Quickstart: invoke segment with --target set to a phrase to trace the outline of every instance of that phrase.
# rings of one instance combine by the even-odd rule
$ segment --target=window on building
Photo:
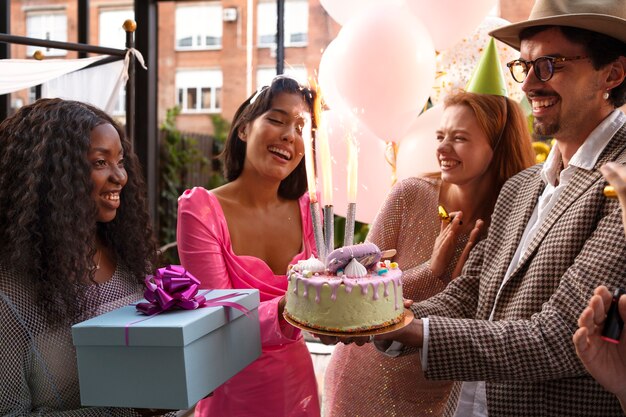
[[[182,50],[211,49],[220,49],[222,46],[222,7],[220,2],[212,2],[201,5],[187,6],[179,5],[176,9],[176,50]]]
[[[222,70],[211,70],[179,70],[176,75],[177,103],[183,113],[197,113],[221,112],[221,94],[223,82]]]
[[[295,47],[306,46],[308,41],[308,0],[285,0],[284,33],[284,40],[285,47]],[[275,47],[276,43],[277,13],[276,1],[260,1],[257,10],[257,43],[259,47]]]
[[[26,21],[27,28],[26,33],[28,37],[65,42],[67,42],[67,18],[65,10],[38,10],[27,12]],[[27,55],[32,56],[36,50],[41,50],[45,56],[64,56],[68,54],[66,50],[46,48],[39,46],[27,46]]]
[[[120,49],[124,49],[126,44],[126,33],[123,28],[123,23],[128,19],[134,20],[134,12],[132,8],[127,9],[115,9],[109,10],[105,9],[101,9],[99,16],[99,44],[102,46]]]
[[[284,71],[284,75],[289,76],[293,78],[303,85],[308,85],[308,74],[305,65],[299,65],[297,66],[292,66],[286,67]],[[276,75],[276,71],[275,67],[269,67],[265,68],[259,68],[257,71],[256,88],[257,90],[264,86],[268,86]]]

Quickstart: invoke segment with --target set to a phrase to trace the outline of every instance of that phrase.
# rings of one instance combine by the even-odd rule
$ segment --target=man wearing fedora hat
[[[433,379],[465,381],[460,387],[460,394],[450,396],[448,414],[458,416],[623,416],[618,400],[590,377],[576,355],[572,340],[579,316],[596,286],[603,284],[610,288],[626,286],[626,245],[618,202],[603,197],[604,180],[598,168],[611,160],[626,164],[626,116],[616,108],[626,101],[626,0],[537,0],[529,20],[497,29],[491,35],[519,50],[520,58],[507,64],[512,76],[521,83],[532,108],[535,132],[555,137],[556,144],[544,164],[529,168],[508,181],[500,192],[487,237],[475,246],[459,278],[451,282],[443,292],[428,300],[410,305],[416,319],[408,326],[395,332],[374,337],[377,348],[392,356],[420,351],[426,376]]]

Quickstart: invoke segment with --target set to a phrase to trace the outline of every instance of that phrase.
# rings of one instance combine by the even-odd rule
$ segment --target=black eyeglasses
[[[534,60],[528,61],[521,59],[514,60],[506,64],[509,69],[514,80],[519,83],[523,83],[526,78],[531,67],[533,67],[537,78],[543,82],[546,82],[551,79],[554,73],[554,69],[555,63],[561,62],[578,60],[587,58],[587,56],[561,57],[541,56]]]

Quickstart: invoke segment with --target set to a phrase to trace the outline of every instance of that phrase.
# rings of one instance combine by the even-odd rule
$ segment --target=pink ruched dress
[[[178,249],[182,265],[202,282],[202,288],[257,288],[260,292],[259,318],[261,330],[262,356],[217,389],[212,396],[197,403],[195,416],[227,417],[272,417],[285,416],[319,417],[320,409],[316,382],[311,358],[300,331],[278,317],[278,301],[287,289],[286,275],[275,275],[263,260],[250,256],[239,256],[234,253],[224,213],[215,195],[200,186],[187,191],[179,198],[177,235]],[[306,193],[299,201],[303,234],[303,250],[292,259],[291,264],[307,258],[314,252],[315,244],[311,221],[308,197]]]

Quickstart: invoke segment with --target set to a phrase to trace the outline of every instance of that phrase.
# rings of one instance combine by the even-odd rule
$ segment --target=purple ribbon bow
[[[136,307],[142,313],[148,315],[157,314],[164,311],[175,309],[193,310],[202,307],[206,304],[206,299],[204,295],[197,295],[200,283],[201,282],[181,266],[177,265],[170,265],[163,268],[159,268],[154,275],[147,276],[145,280],[146,289],[144,295],[148,303],[138,303]]]
[[[197,295],[200,281],[180,265],[170,265],[163,268],[158,269],[155,275],[148,275],[144,281],[147,288],[143,295],[149,302],[140,303],[136,304],[136,309],[140,312],[149,316],[125,325],[125,345],[129,347],[129,330],[132,325],[149,319],[165,311],[175,309],[182,309],[191,310],[204,307],[231,307],[239,310],[249,318],[251,314],[250,310],[240,304],[226,300],[246,294],[236,292],[212,298],[207,300],[205,295],[213,290],[207,290],[201,295]]]

